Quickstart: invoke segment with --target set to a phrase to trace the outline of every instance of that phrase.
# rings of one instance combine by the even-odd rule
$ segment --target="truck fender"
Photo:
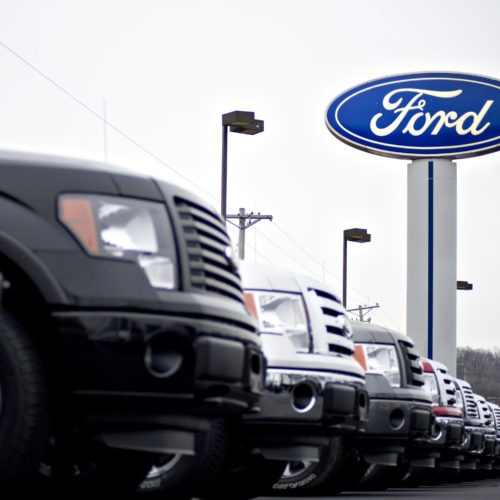
[[[1,271],[1,258],[4,257],[16,264],[34,284],[40,292],[46,302],[63,304],[68,302],[66,295],[61,287],[42,261],[29,249],[4,232],[0,231],[0,273]]]

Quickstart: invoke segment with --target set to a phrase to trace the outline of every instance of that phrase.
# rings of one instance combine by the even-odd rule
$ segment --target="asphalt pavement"
[[[301,497],[293,496],[269,497],[265,496],[256,498],[255,500],[325,500],[329,499],[344,500],[354,500],[384,498],[395,500],[401,500],[423,498],[429,500],[451,498],[458,500],[476,499],[487,500],[500,500],[500,478],[493,478],[479,479],[472,481],[466,481],[454,484],[444,484],[428,486],[421,486],[414,488],[392,488],[381,491],[345,492],[332,496]]]

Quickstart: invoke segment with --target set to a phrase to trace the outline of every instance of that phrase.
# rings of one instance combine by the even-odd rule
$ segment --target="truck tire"
[[[169,498],[169,500],[188,499],[207,486],[214,476],[220,472],[226,454],[227,444],[227,428],[224,420],[217,420],[212,423],[210,431],[199,433],[196,438],[196,452],[193,456],[174,454],[168,454],[159,455],[155,458],[155,462],[144,480],[139,486],[137,494],[147,500],[154,498]]]
[[[40,354],[25,329],[8,313],[0,307],[0,480],[0,490],[3,496],[15,496],[24,491],[25,486],[31,482],[37,472],[39,463],[44,455],[49,442],[50,412],[47,380]]]
[[[391,487],[398,487],[403,478],[408,474],[408,468],[404,465],[390,466],[378,464],[371,464],[366,473],[360,481],[357,489],[362,491],[371,490],[383,491]]]
[[[340,472],[344,457],[344,443],[342,437],[332,437],[328,446],[323,447],[318,462],[293,461],[288,463],[281,478],[272,486],[273,494],[288,496],[292,494],[309,495],[328,493],[332,494],[337,493],[343,489],[343,484],[340,480]]]

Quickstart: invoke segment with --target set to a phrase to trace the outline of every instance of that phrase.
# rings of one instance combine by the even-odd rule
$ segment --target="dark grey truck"
[[[353,338],[356,348],[356,357],[366,370],[366,385],[370,400],[370,417],[363,433],[357,433],[350,444],[358,451],[361,459],[353,469],[359,471],[352,476],[359,480],[359,485],[363,488],[383,488],[404,475],[409,467],[435,467],[440,452],[430,445],[435,420],[430,392],[424,386],[423,364],[411,338],[394,330],[367,322],[352,322]],[[359,474],[366,469],[365,475]]]
[[[28,494],[31,487],[40,492],[63,490],[68,498],[95,492],[114,494],[135,490],[158,455],[168,453],[193,455],[214,423],[230,415],[255,410],[263,391],[265,364],[255,320],[245,307],[239,273],[221,215],[200,198],[170,183],[105,164],[47,156],[5,152],[0,155],[0,497],[5,498]],[[190,480],[190,485],[200,483],[218,467],[223,455],[221,444]]]

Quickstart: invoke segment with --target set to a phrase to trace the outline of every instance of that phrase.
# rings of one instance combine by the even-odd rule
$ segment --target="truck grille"
[[[493,425],[492,419],[493,417],[489,406],[485,399],[481,396],[477,395],[475,397],[479,411],[479,414],[484,424],[487,426]]]
[[[412,343],[407,340],[399,340],[404,359],[405,370],[406,374],[406,380],[408,385],[420,387],[424,386],[424,377],[423,370],[419,354]]]
[[[243,295],[240,277],[230,256],[232,249],[229,237],[222,220],[218,215],[200,205],[184,199],[176,198],[177,211],[181,221],[188,257],[190,273],[190,279],[192,287],[207,292],[227,296],[243,304]]]
[[[453,382],[453,380],[446,371],[439,368],[437,368],[437,373],[443,384],[445,390],[444,399],[445,397],[444,405],[455,405],[457,401],[457,397],[456,392],[457,390]]]
[[[472,390],[468,385],[462,385],[462,393],[464,398],[466,415],[467,417],[472,418],[479,419],[479,412]]]
[[[500,407],[492,404],[492,405],[489,406],[491,407],[494,419],[494,423],[497,433],[500,433]]]
[[[317,303],[321,309],[323,322],[326,335],[329,352],[351,355],[354,353],[354,346],[352,341],[348,336],[349,328],[345,310],[336,297],[326,291],[315,288],[310,288],[309,291],[315,294]]]

